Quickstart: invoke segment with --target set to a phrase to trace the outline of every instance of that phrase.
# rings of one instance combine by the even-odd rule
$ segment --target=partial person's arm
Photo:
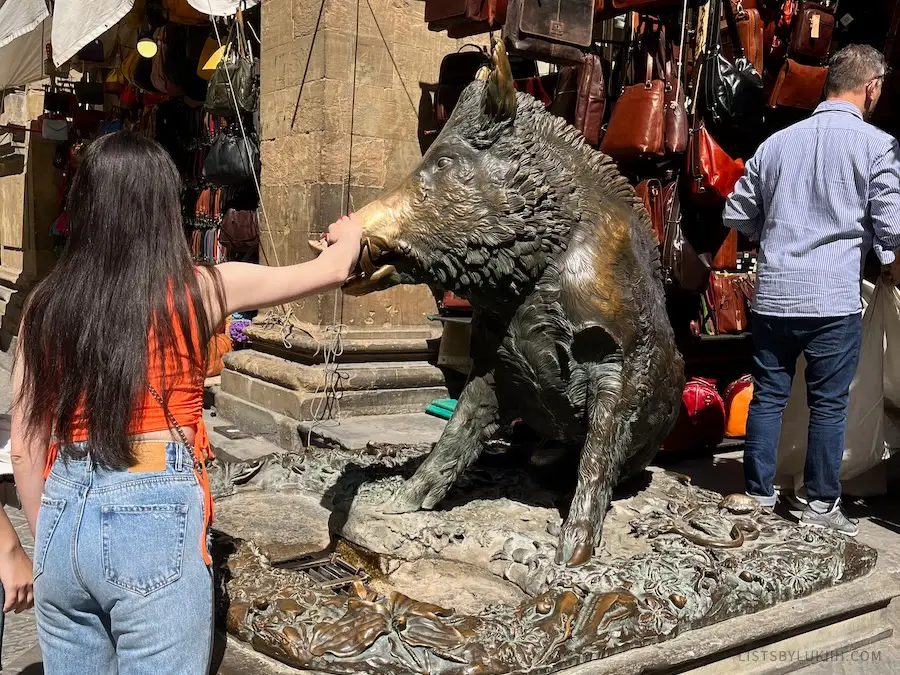
[[[885,281],[893,285],[900,283],[900,259],[897,254],[900,247],[900,148],[895,140],[889,150],[877,158],[872,167],[869,185],[868,201],[870,218],[874,234],[874,251],[883,266]]]
[[[340,287],[351,275],[359,259],[361,247],[362,228],[355,216],[348,216],[331,225],[327,238],[328,247],[316,258],[307,262],[289,266],[277,267],[235,262],[224,263],[216,267],[221,279],[226,315],[236,312],[267,308]],[[225,317],[211,315],[216,325]]]
[[[18,613],[29,608],[33,605],[32,573],[32,563],[22,547],[17,534],[4,509],[0,506],[0,583],[2,583],[5,595],[5,601],[2,611],[7,612],[12,611]]]
[[[21,352],[22,344],[20,336],[13,374],[13,400],[11,434],[11,456],[16,486],[24,513],[32,533],[35,532],[38,513],[44,486],[43,470],[45,466],[51,435],[50,429],[28,429],[25,415],[29,402],[21,400],[24,375]]]
[[[746,163],[744,174],[737,182],[734,190],[726,201],[723,217],[723,221],[726,226],[739,232],[754,241],[759,241],[764,223],[763,204],[759,166],[760,161],[758,152]]]

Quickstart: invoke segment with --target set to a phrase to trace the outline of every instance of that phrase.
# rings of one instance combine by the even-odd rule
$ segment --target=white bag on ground
[[[886,493],[886,473],[881,463],[890,457],[891,449],[900,447],[900,354],[895,353],[900,349],[900,293],[895,289],[863,282],[862,295],[864,310],[860,359],[857,372],[851,384],[843,458],[840,475],[845,493],[861,497]],[[790,398],[784,413],[775,482],[783,492],[804,496],[803,475],[808,438],[809,412],[806,399],[805,360],[802,355],[798,362]]]

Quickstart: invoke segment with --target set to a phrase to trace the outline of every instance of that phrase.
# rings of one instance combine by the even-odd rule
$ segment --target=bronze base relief
[[[374,447],[357,456],[330,449],[270,456],[254,463],[213,463],[210,471],[221,514],[216,550],[221,613],[230,633],[259,651],[294,667],[330,673],[427,673],[431,675],[546,673],[673,638],[680,633],[764,609],[865,575],[875,566],[875,550],[826,531],[807,529],[737,498],[694,487],[686,477],[651,469],[615,496],[605,524],[603,542],[586,564],[574,568],[555,562],[558,531],[563,521],[554,503],[564,503],[564,493],[546,485],[541,471],[525,466],[478,466],[466,473],[449,492],[441,511],[386,515],[376,505],[408,475],[430,448]],[[244,513],[239,524],[228,504],[241,499],[266,500],[269,520],[282,502],[287,510],[280,522],[252,524],[253,514]],[[332,546],[321,552],[324,532],[331,532]],[[305,530],[318,533],[302,543]]]

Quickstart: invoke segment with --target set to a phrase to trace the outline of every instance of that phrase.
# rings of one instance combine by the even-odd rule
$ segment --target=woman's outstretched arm
[[[344,217],[330,226],[327,238],[328,246],[317,258],[307,262],[288,266],[278,267],[232,262],[216,266],[221,283],[222,302],[210,302],[210,308],[222,307],[227,315],[236,312],[267,308],[340,287],[352,273],[359,259],[362,227],[353,215]],[[215,297],[213,277],[207,272],[203,272],[207,282],[208,297]],[[213,309],[210,317],[214,325],[218,325],[225,317],[220,315],[221,310]]]

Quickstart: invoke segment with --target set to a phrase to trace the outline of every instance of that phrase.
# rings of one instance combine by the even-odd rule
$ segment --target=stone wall
[[[24,300],[31,289],[52,267],[55,261],[49,229],[58,211],[57,203],[61,172],[52,167],[56,144],[43,139],[39,131],[30,130],[43,111],[43,90],[40,85],[33,85],[23,89],[5,93],[0,114],[0,317],[0,350],[8,352],[17,333]]]
[[[436,84],[441,57],[457,48],[457,42],[428,31],[424,19],[424,3],[405,0],[267,0],[262,7],[263,50],[261,55],[263,200],[268,217],[261,245],[267,264],[291,264],[311,258],[306,240],[317,237],[327,225],[348,210],[357,209],[404,178],[420,159],[418,110],[424,87]],[[406,287],[358,300],[331,295],[299,302],[294,309],[296,318],[314,325],[330,324],[336,315],[334,302],[343,303],[343,322],[353,328],[423,326],[426,315],[435,311],[434,301],[427,289]]]

